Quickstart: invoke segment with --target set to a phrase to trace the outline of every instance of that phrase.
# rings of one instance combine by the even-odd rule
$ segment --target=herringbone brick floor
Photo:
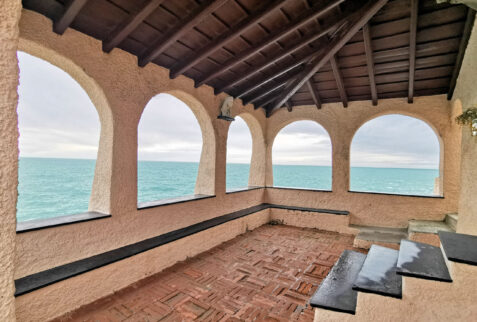
[[[112,295],[84,307],[60,319],[70,321],[266,321],[313,321],[313,311],[308,304],[309,299],[344,249],[352,249],[353,236],[315,230],[279,225],[265,225],[239,236],[210,250],[176,265],[164,271],[130,286]]]

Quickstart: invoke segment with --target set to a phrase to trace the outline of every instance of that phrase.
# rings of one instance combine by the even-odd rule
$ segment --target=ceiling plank
[[[145,20],[153,11],[157,9],[159,5],[166,0],[149,0],[144,6],[140,8],[136,11],[131,13],[128,18],[118,25],[108,36],[103,43],[103,51],[108,53],[117,46]]]
[[[376,86],[375,75],[374,65],[373,52],[370,33],[370,29],[369,22],[363,26],[363,36],[365,48],[365,53],[368,72],[370,86],[372,101],[372,103],[375,107],[378,103],[377,90]]]
[[[268,67],[276,63],[285,57],[289,55],[299,49],[321,38],[327,34],[333,31],[338,29],[345,24],[348,17],[347,16],[340,19],[336,22],[334,24],[330,24],[329,27],[325,28],[318,32],[311,33],[302,39],[294,45],[287,48],[276,55],[267,59],[261,64],[256,66],[252,66],[247,72],[232,80],[228,82],[216,90],[215,93],[217,94],[223,91],[225,91],[231,87],[243,82],[248,78],[254,75]]]
[[[448,100],[452,99],[453,94],[455,90],[457,79],[459,75],[462,64],[464,57],[465,52],[473,27],[476,15],[476,11],[470,8],[469,7],[467,14],[466,22],[460,44],[455,66],[453,72],[451,80],[447,97]]]
[[[207,16],[223,5],[223,4],[229,0],[206,0],[184,20],[186,21],[181,21],[174,27],[165,33],[165,35],[157,40],[151,47],[147,49],[143,55],[141,55],[138,61],[139,66],[143,67],[163,53],[170,46],[183,36],[186,32],[199,23]]]
[[[53,27],[53,31],[58,34],[62,35],[65,31],[71,24],[80,11],[84,6],[88,0],[70,0],[67,5],[65,11],[61,17],[56,21],[54,23]]]
[[[349,28],[347,28],[338,34],[331,40],[329,45],[324,49],[323,54],[313,59],[299,76],[294,79],[292,85],[280,96],[269,110],[267,110],[267,116],[272,115],[276,109],[278,109],[299,89],[328,61],[375,15],[387,2],[387,0],[377,0],[368,2],[362,9],[358,10],[350,21]]]
[[[315,104],[318,109],[321,109],[321,102],[318,91],[316,89],[313,85],[309,79],[306,83],[311,96]]]
[[[193,53],[183,60],[175,64],[171,69],[171,78],[175,78],[184,73],[205,58],[223,46],[232,39],[243,33],[266,17],[275,10],[282,6],[287,0],[275,0],[268,5],[263,7],[259,10],[248,17],[227,32],[217,37],[214,41],[198,51]]]
[[[210,73],[201,79],[196,84],[196,88],[204,84],[252,56],[283,37],[288,35],[312,20],[316,19],[330,11],[345,0],[333,0],[331,3],[324,7],[319,7],[315,6],[314,10],[308,10],[290,25],[286,26],[279,31],[271,34],[264,38],[265,39],[252,47],[241,52],[236,56],[216,68]]]
[[[345,87],[344,84],[342,75],[340,70],[335,56],[330,57],[330,64],[331,64],[334,77],[335,78],[339,93],[344,107],[346,108],[348,105],[348,100]]]
[[[413,103],[414,91],[415,66],[416,64],[416,50],[417,28],[418,13],[419,1],[417,0],[411,0],[411,8],[410,29],[410,33],[409,56],[409,70],[408,93],[408,103]]]

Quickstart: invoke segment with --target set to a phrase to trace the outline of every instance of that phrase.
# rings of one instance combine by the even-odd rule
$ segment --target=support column
[[[21,0],[0,0],[0,122],[0,229],[0,321],[15,321],[14,278],[14,269],[17,189],[18,177],[18,133],[17,106],[18,96],[17,92],[18,80],[18,63],[16,54],[18,44],[19,30],[18,26],[21,13]]]
[[[333,151],[332,152],[332,189],[334,193],[344,194],[348,192],[349,188],[350,178],[350,140],[345,137],[340,132],[335,134],[331,134]]]

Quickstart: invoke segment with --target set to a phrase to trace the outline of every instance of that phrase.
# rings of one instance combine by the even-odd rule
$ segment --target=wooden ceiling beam
[[[171,69],[171,78],[175,78],[184,73],[198,63],[223,46],[231,40],[243,33],[266,17],[275,10],[281,7],[287,0],[275,0],[263,7],[255,13],[253,13],[228,31],[218,37],[209,44],[204,47],[197,52],[192,53],[191,55],[175,64]]]
[[[476,15],[476,11],[470,8],[468,8],[467,16],[465,25],[461,40],[459,45],[459,49],[451,80],[447,97],[448,100],[452,99],[453,94],[456,86],[457,79],[459,75],[463,60],[465,52],[473,27]]]
[[[410,34],[409,57],[409,70],[408,93],[408,103],[413,103],[414,93],[414,80],[415,76],[416,54],[416,50],[417,28],[418,12],[419,2],[418,0],[411,0],[411,7],[410,30]]]
[[[53,31],[58,34],[62,35],[65,31],[71,24],[80,11],[84,6],[88,0],[70,0],[66,6],[65,12],[63,14],[58,20],[54,22],[53,27]]]
[[[243,100],[243,104],[246,105],[249,103],[252,103],[262,98],[271,92],[275,91],[277,89],[286,85],[287,81],[283,81],[261,92],[256,95],[249,98]]]
[[[160,4],[166,0],[149,0],[145,5],[136,11],[131,13],[128,17],[113,30],[103,42],[103,51],[108,53],[122,42],[126,38],[153,12],[158,8]]]
[[[286,107],[288,111],[288,112],[292,112],[293,107],[291,102],[289,101],[291,100],[289,100],[285,102]]]
[[[332,70],[338,89],[343,105],[346,108],[348,105],[348,100],[346,91],[342,75],[335,56],[330,57],[330,62],[332,69]]]
[[[188,31],[203,20],[207,16],[223,5],[223,4],[229,0],[206,0],[183,21],[181,21],[174,27],[165,33],[165,35],[157,40],[151,47],[147,49],[143,55],[141,55],[138,61],[139,66],[143,67],[159,56],[186,33]]]
[[[363,36],[365,49],[365,53],[368,73],[371,95],[372,99],[372,103],[375,107],[378,103],[377,90],[376,86],[375,75],[373,52],[370,33],[370,29],[369,22],[363,26]]]
[[[293,82],[275,102],[267,112],[268,116],[272,115],[276,109],[280,108],[289,99],[328,61],[375,15],[387,2],[387,0],[371,0],[364,7],[357,11],[350,21],[349,27],[337,34],[331,40],[328,46],[324,49],[324,53],[309,63],[302,73],[292,80]]]
[[[219,94],[220,92],[225,91],[234,86],[244,81],[248,78],[254,75],[272,65],[301,48],[302,48],[319,39],[331,32],[338,29],[345,24],[348,17],[347,16],[340,19],[336,22],[332,24],[329,24],[329,27],[325,28],[318,32],[311,33],[302,39],[294,45],[287,48],[276,55],[267,59],[261,64],[256,66],[252,66],[247,72],[243,74],[239,77],[232,80],[223,85],[215,91],[215,94]]]
[[[318,109],[321,109],[321,102],[318,91],[317,90],[310,80],[309,79],[306,83],[311,96],[315,104]]]
[[[206,83],[212,79],[220,75],[226,71],[244,61],[278,40],[283,37],[288,35],[312,20],[316,19],[330,11],[345,0],[332,0],[327,6],[323,7],[315,6],[312,10],[308,10],[297,19],[290,25],[284,27],[280,30],[265,37],[263,41],[239,53],[234,57],[230,59],[216,68],[210,73],[201,79],[196,84],[196,88]]]

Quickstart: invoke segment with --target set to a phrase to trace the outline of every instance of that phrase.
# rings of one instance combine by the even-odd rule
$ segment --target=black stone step
[[[402,240],[400,248],[397,266],[397,273],[404,276],[414,277],[445,282],[452,282],[444,257],[440,248],[427,244],[415,242],[407,240]]]
[[[439,236],[440,240],[445,252],[445,254],[449,260],[456,262],[468,264],[473,265],[477,265],[477,236],[448,232],[440,231]]]
[[[339,259],[335,264],[330,272],[321,284],[313,296],[310,301],[310,306],[340,312],[355,314],[357,301],[357,291],[352,289],[353,284],[364,262],[366,255],[361,253],[349,250],[345,250],[341,255]]]
[[[399,251],[392,249],[376,245],[372,245],[364,263],[352,288],[357,291],[374,293],[401,299],[402,297],[402,277],[396,273],[396,266],[398,259]]]

